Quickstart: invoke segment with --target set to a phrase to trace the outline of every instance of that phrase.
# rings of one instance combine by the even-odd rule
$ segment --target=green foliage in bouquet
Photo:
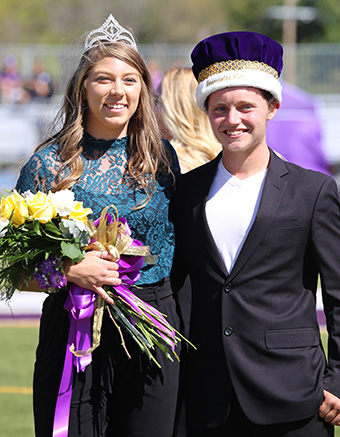
[[[29,192],[22,195],[15,191],[11,194],[1,198],[0,211],[0,284],[0,298],[9,300],[16,289],[24,287],[28,280],[32,279],[35,272],[36,262],[47,259],[52,253],[56,259],[70,258],[73,263],[81,261],[84,256],[84,247],[90,242],[90,230],[87,224],[87,215],[91,213],[91,209],[84,209],[81,203],[74,201],[74,194],[68,190],[63,190],[53,194],[46,194],[39,192],[35,195]]]

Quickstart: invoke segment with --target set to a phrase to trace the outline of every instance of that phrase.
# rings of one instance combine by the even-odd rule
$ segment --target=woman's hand
[[[119,279],[118,268],[118,264],[112,261],[112,257],[108,252],[104,251],[104,252],[92,250],[93,251],[86,252],[85,257],[82,261],[76,264],[72,264],[68,259],[64,263],[64,271],[67,281],[72,282],[86,289],[94,291],[108,303],[113,304],[114,302],[105,291],[103,287],[105,285],[117,286],[121,284],[121,280]]]

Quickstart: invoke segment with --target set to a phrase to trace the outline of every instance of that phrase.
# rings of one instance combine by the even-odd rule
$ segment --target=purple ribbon
[[[73,374],[75,366],[78,371],[85,371],[86,366],[90,364],[92,360],[92,353],[77,358],[69,349],[73,344],[76,351],[84,351],[91,348],[91,318],[93,314],[95,301],[97,297],[96,293],[78,286],[72,283],[70,286],[69,295],[64,305],[64,309],[68,312],[70,323],[70,327],[65,357],[63,371],[58,394],[54,418],[53,437],[67,437],[68,433],[69,417],[72,394]],[[122,282],[128,285],[132,285],[139,279],[140,275],[139,270],[143,267],[144,261],[144,257],[140,256],[126,257],[122,256],[118,262],[118,272]],[[131,298],[126,297],[124,291],[129,289],[123,285],[115,288],[119,294],[123,294],[128,302],[132,302]],[[131,231],[125,219],[120,217],[118,220],[124,224],[128,235],[131,235]],[[142,246],[141,242],[137,240],[133,240],[132,245]],[[107,214],[106,217],[109,223],[113,221],[110,214]],[[99,218],[93,223],[97,226],[100,220]]]
[[[91,319],[94,309],[94,304],[97,296],[94,292],[87,290],[72,283],[69,291],[69,295],[64,305],[64,309],[68,312],[70,322],[70,326],[66,351],[62,376],[59,389],[54,418],[53,437],[68,437],[68,432],[69,416],[72,393],[73,373],[75,366],[78,371],[85,371],[85,367],[92,362],[92,353],[77,358],[69,349],[73,344],[76,351],[83,350],[88,350],[91,346]]]

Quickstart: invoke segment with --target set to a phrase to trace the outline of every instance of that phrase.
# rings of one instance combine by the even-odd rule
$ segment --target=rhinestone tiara
[[[96,45],[101,41],[104,42],[112,42],[110,43],[120,42],[125,43],[131,46],[137,50],[137,46],[134,38],[131,32],[126,29],[120,25],[116,19],[110,14],[104,23],[98,28],[90,32],[87,36],[85,40],[84,46],[83,53],[90,49]]]

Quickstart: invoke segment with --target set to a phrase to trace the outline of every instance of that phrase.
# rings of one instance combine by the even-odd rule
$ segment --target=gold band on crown
[[[216,74],[221,73],[225,71],[245,70],[260,70],[272,75],[274,78],[279,79],[278,73],[275,69],[268,65],[262,62],[245,60],[229,60],[215,63],[206,68],[199,73],[198,79],[198,83],[200,83],[206,79]]]

